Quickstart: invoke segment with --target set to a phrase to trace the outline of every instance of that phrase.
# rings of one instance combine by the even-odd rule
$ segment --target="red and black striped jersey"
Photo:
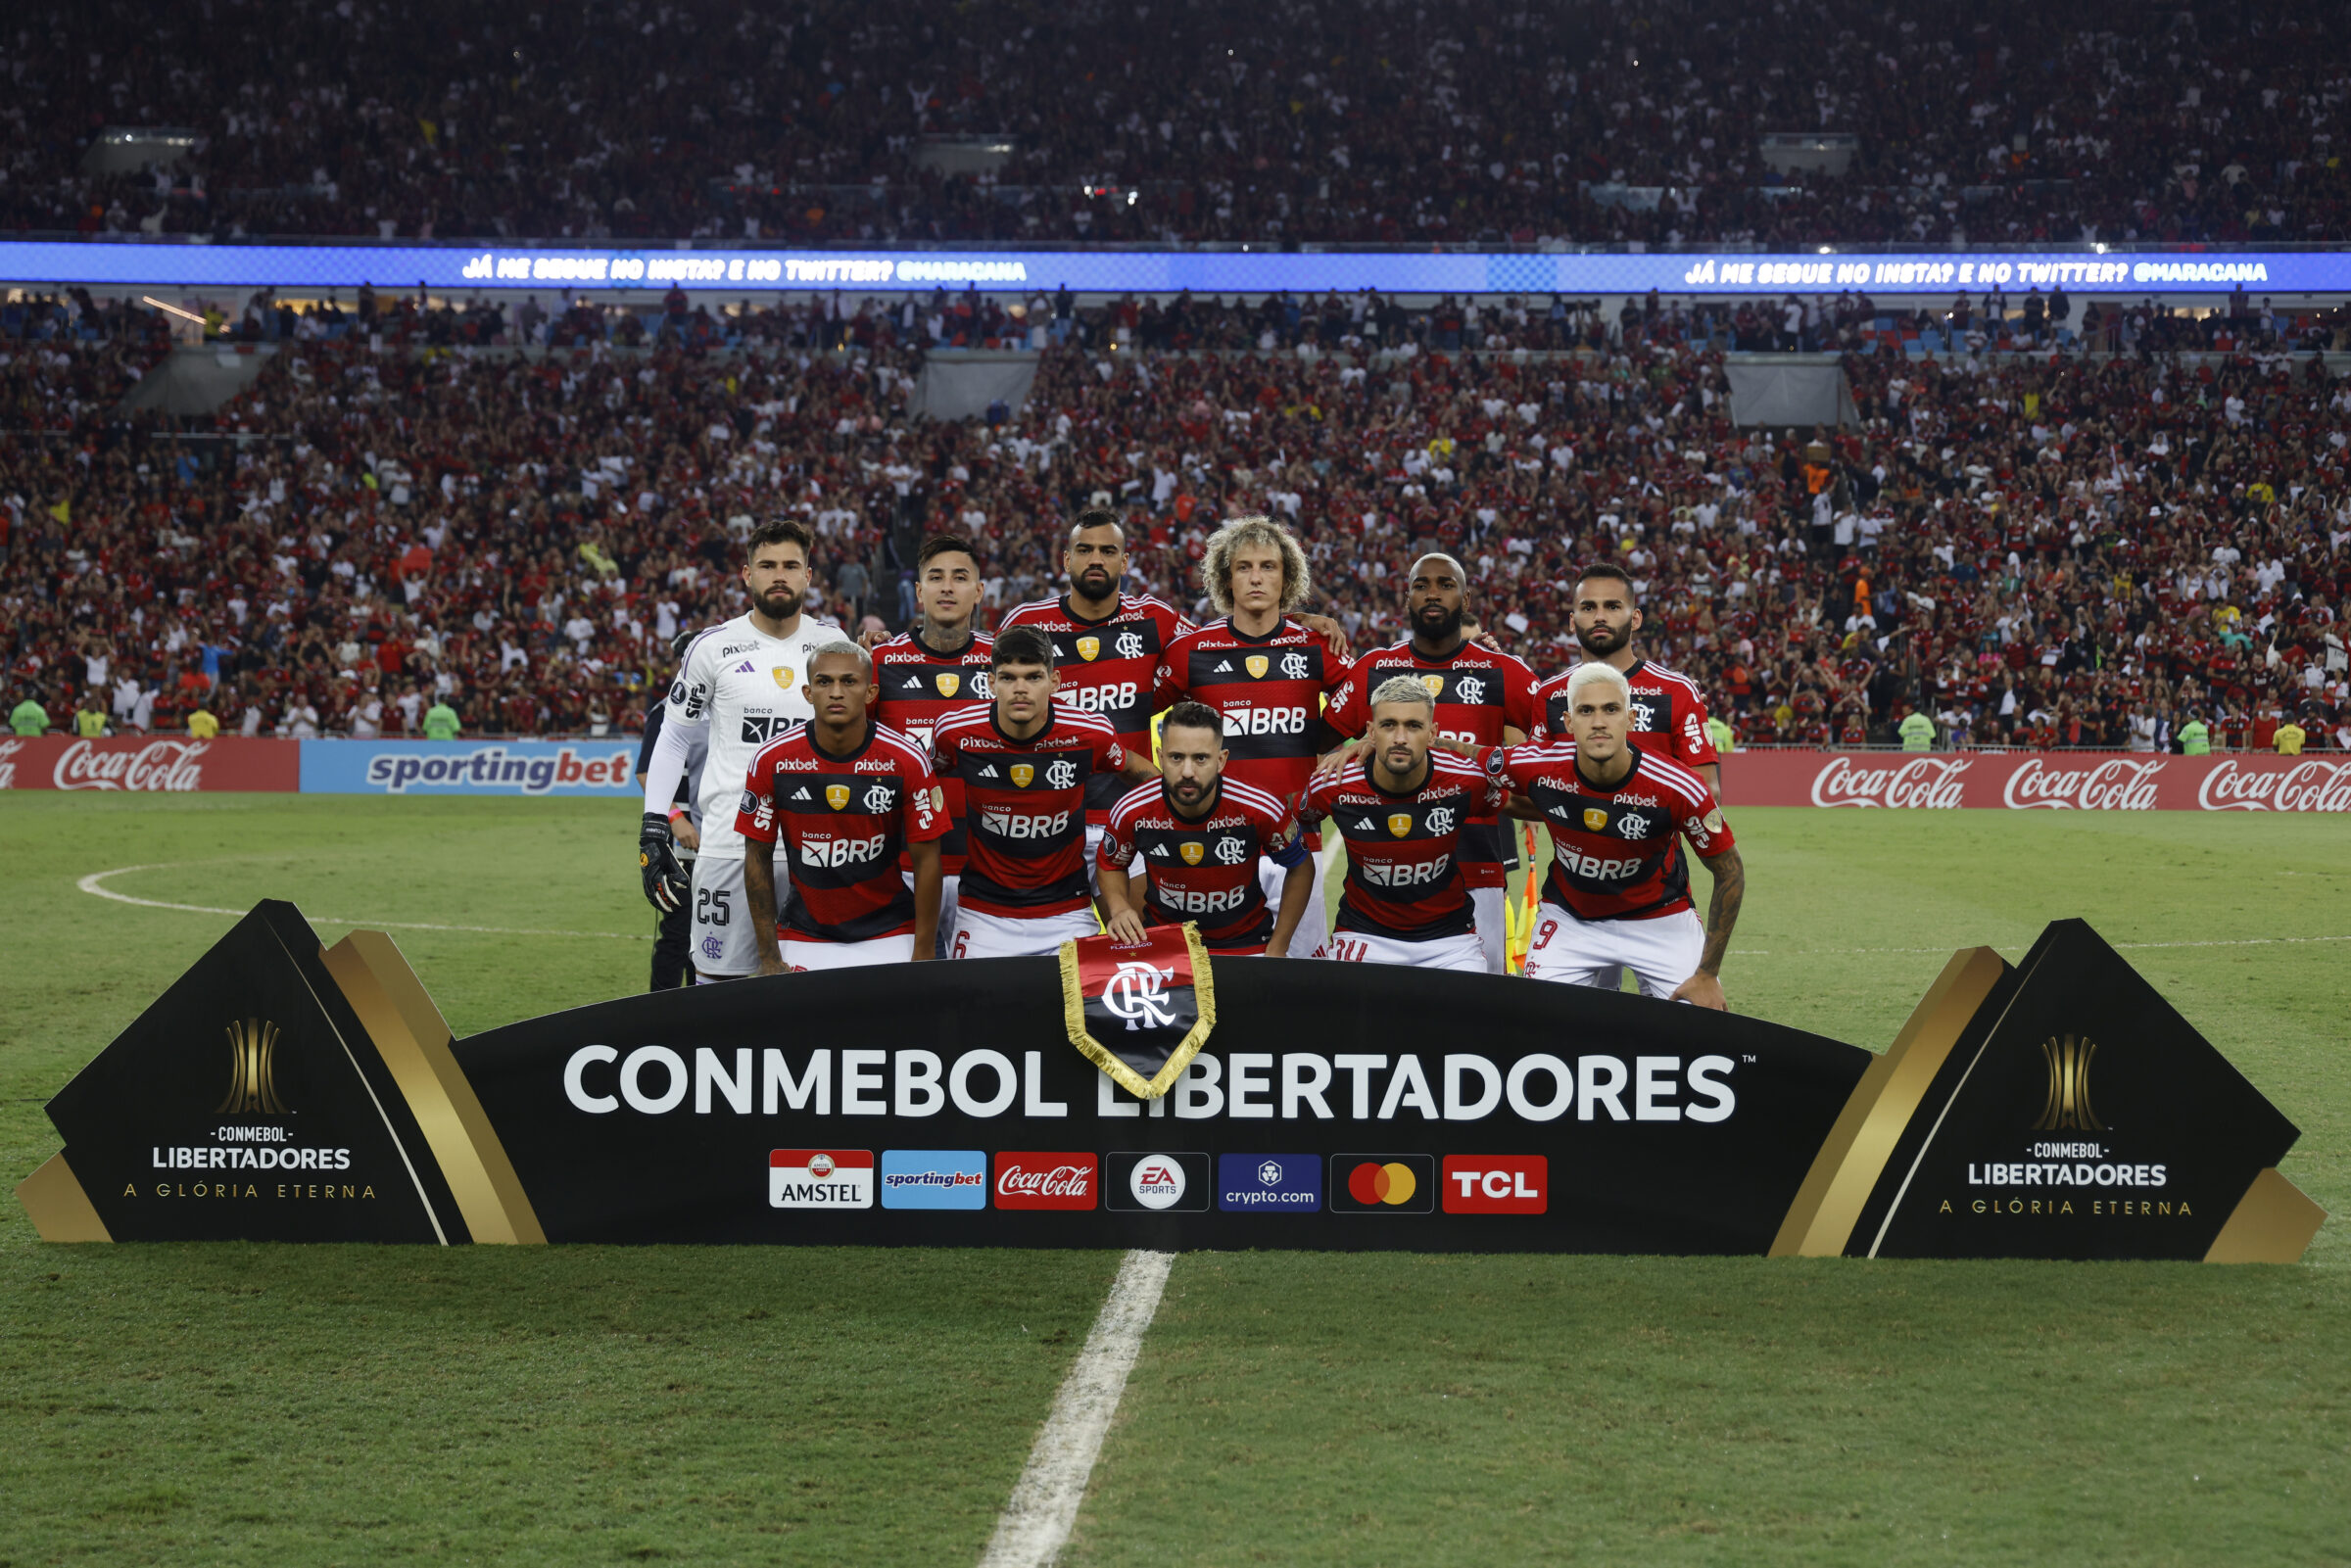
[[[1224,744],[1229,756],[1223,775],[1289,801],[1306,784],[1317,758],[1336,742],[1322,715],[1323,698],[1337,689],[1349,671],[1319,638],[1286,617],[1265,638],[1251,638],[1234,628],[1227,617],[1178,636],[1162,659],[1157,676],[1156,706],[1162,711],[1186,698],[1203,702],[1222,714]]]
[[[997,627],[998,634],[1017,625],[1034,627],[1051,637],[1061,677],[1055,701],[1107,718],[1126,748],[1148,757],[1156,677],[1166,649],[1193,627],[1179,611],[1157,596],[1121,594],[1116,609],[1101,620],[1085,620],[1073,613],[1068,596],[1023,603],[1007,613]],[[1087,801],[1089,820],[1101,822],[1122,791],[1116,779],[1099,781]]]
[[[1514,656],[1467,641],[1444,659],[1427,659],[1415,652],[1410,639],[1365,653],[1345,678],[1325,717],[1337,735],[1351,739],[1363,736],[1370,718],[1370,693],[1391,676],[1406,675],[1420,681],[1436,700],[1436,726],[1442,735],[1474,746],[1503,744],[1506,727],[1531,736],[1539,723],[1534,693],[1537,683],[1532,669]],[[1463,864],[1471,888],[1505,886],[1503,834],[1494,812],[1479,812],[1462,847]]]
[[[1593,785],[1578,772],[1572,740],[1487,750],[1478,759],[1488,775],[1525,792],[1542,812],[1553,841],[1554,857],[1544,895],[1582,920],[1647,919],[1690,909],[1688,866],[1678,847],[1684,837],[1701,856],[1717,855],[1734,846],[1734,836],[1713,797],[1694,772],[1661,755],[1630,744],[1634,767],[1614,787]]]
[[[967,853],[959,893],[960,902],[981,912],[1016,918],[1056,915],[1086,908],[1091,899],[1084,865],[1085,800],[1098,778],[1120,784],[1127,753],[1108,719],[1055,702],[1040,733],[1023,741],[1004,735],[992,703],[951,713],[933,728],[934,768],[940,779],[960,781],[965,795]]]
[[[1655,749],[1687,768],[1715,764],[1719,758],[1706,729],[1708,710],[1695,682],[1688,677],[1641,659],[1625,673],[1631,695],[1632,729],[1635,734],[1658,737]],[[1538,741],[1571,741],[1566,719],[1566,690],[1572,668],[1546,679],[1537,690],[1538,726],[1529,738]]]
[[[950,822],[924,751],[905,736],[884,726],[871,725],[865,743],[846,755],[830,754],[816,743],[813,728],[803,723],[789,730],[753,756],[735,824],[745,838],[784,843],[788,874],[795,893],[778,933],[786,940],[830,942],[858,941],[912,931],[916,908],[898,863],[905,844],[938,839]]]
[[[989,675],[992,635],[978,631],[960,651],[945,654],[928,646],[911,630],[871,650],[879,695],[873,710],[875,720],[905,735],[927,750],[936,722],[950,712],[990,698]],[[952,829],[940,841],[943,875],[959,876],[967,853],[960,784],[952,780],[941,780]]]
[[[1308,786],[1299,815],[1302,823],[1328,822],[1345,837],[1349,861],[1334,927],[1408,940],[1430,940],[1466,933],[1475,926],[1461,859],[1463,833],[1473,816],[1493,814],[1508,793],[1469,761],[1447,751],[1431,751],[1426,779],[1414,790],[1391,794],[1367,777],[1368,759],[1357,759],[1338,772],[1318,776]]]
[[[1213,950],[1262,951],[1273,930],[1274,915],[1259,880],[1260,857],[1270,854],[1289,866],[1305,853],[1291,809],[1280,799],[1225,774],[1206,811],[1196,818],[1178,815],[1167,797],[1164,782],[1143,783],[1121,798],[1113,809],[1096,856],[1101,866],[1144,875],[1143,901],[1147,925],[1197,923],[1204,943]]]

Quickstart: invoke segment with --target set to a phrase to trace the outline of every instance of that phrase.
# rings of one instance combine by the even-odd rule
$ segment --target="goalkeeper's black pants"
[[[650,991],[684,987],[689,982],[690,957],[693,923],[691,902],[659,917],[650,967]]]

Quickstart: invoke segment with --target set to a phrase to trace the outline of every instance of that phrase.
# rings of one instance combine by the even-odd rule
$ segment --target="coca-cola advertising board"
[[[1788,750],[1736,752],[1723,761],[1723,796],[1727,805],[1914,809],[2112,810],[2251,811],[2304,813],[2351,811],[2351,755],[2279,756],[2264,753],[2195,756],[2080,752],[1832,752]]]
[[[289,739],[232,736],[198,739],[183,736],[84,737],[61,736],[0,737],[0,789],[132,791],[295,791],[300,787],[300,741]]]

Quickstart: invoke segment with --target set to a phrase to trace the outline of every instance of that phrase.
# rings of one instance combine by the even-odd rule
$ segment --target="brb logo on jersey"
[[[1022,813],[992,808],[982,811],[981,823],[985,830],[1008,839],[1042,839],[1055,837],[1068,830],[1072,815],[1067,811],[1050,814]]]

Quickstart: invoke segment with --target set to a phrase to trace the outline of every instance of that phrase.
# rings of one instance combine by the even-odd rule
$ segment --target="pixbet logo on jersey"
[[[774,1150],[770,1158],[770,1206],[781,1209],[868,1209],[873,1207],[875,1167],[873,1153],[865,1150]]]
[[[1092,1152],[999,1152],[995,1158],[995,1207],[1000,1210],[1091,1210],[1096,1206],[1098,1160]]]
[[[1450,1213],[1543,1214],[1548,1211],[1548,1162],[1545,1156],[1446,1156],[1443,1164],[1443,1211]]]

